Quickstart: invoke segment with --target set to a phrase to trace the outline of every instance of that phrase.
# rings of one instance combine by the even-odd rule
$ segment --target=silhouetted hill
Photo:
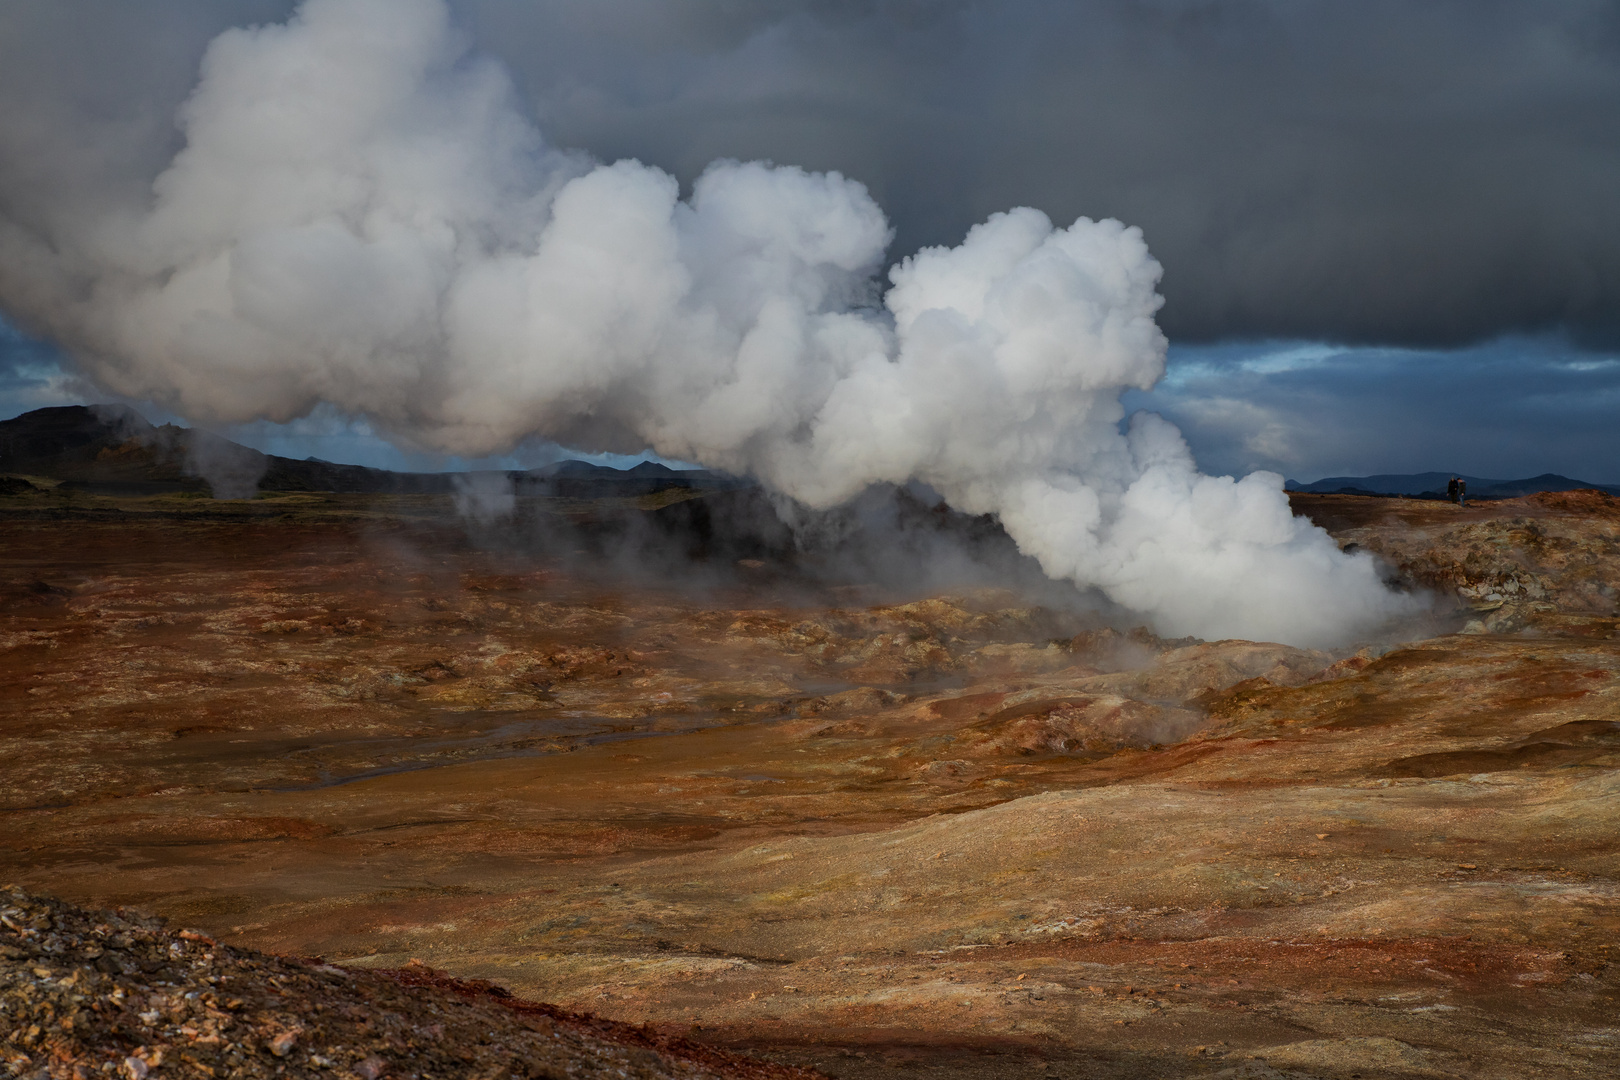
[[[577,460],[569,460],[511,475],[516,494],[577,498],[624,497],[651,494],[671,488],[728,489],[747,485],[735,478],[701,469],[676,470],[657,462],[642,462],[625,471]]]
[[[204,431],[171,425],[154,426],[126,405],[56,407],[32,411],[0,423],[0,475],[38,476],[101,494],[157,494],[180,491],[211,491],[220,498],[247,498],[256,491],[391,494],[444,494],[454,492],[463,473],[408,473],[308,459],[300,460],[265,454]],[[580,461],[563,461],[535,470],[508,473],[517,494],[577,498],[625,497],[655,493],[672,487],[720,489],[740,486],[736,479],[702,470],[676,470],[648,461],[625,471]]]
[[[1501,481],[1487,489],[1488,497],[1516,497],[1530,494],[1591,489],[1599,490],[1611,495],[1620,495],[1620,485],[1608,485],[1576,480],[1556,474],[1546,473],[1538,476],[1521,480]],[[1474,486],[1470,482],[1470,495]]]
[[[204,431],[170,425],[154,426],[126,405],[56,407],[33,411],[0,423],[0,473],[32,475],[58,480],[65,484],[103,494],[156,494],[175,491],[211,491],[224,498],[249,497],[255,490],[424,493],[450,492],[453,482],[445,474],[410,474],[311,460],[301,461],[265,454]]]
[[[1288,490],[1306,493],[1353,494],[1392,496],[1397,495],[1444,498],[1448,482],[1455,475],[1466,481],[1469,499],[1513,498],[1533,493],[1593,489],[1620,496],[1620,485],[1608,485],[1573,479],[1552,473],[1519,480],[1502,480],[1445,472],[1425,472],[1416,474],[1380,474],[1358,477],[1329,477],[1308,484],[1289,479],[1285,484]]]

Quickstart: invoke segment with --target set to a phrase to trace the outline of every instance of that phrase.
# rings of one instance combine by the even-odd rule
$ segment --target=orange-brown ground
[[[0,877],[79,902],[137,905],[241,945],[390,969],[416,958],[460,977],[493,979],[529,997],[858,1077],[898,1066],[940,1075],[1185,1076],[1610,1076],[1620,1065],[1616,827],[1620,822],[1620,513],[1611,499],[1577,494],[1472,506],[1339,496],[1297,496],[1296,508],[1457,601],[1428,626],[1332,654],[1245,642],[1168,642],[992,589],[904,601],[871,590],[789,585],[744,566],[733,583],[700,589],[479,547],[429,499],[296,496],[236,504],[81,497],[67,508],[22,495],[0,510],[0,808]]]

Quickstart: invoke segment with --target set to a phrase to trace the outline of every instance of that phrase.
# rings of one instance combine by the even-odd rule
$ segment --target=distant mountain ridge
[[[34,476],[58,481],[66,486],[103,494],[157,494],[186,491],[212,492],[218,498],[246,498],[256,491],[391,494],[455,494],[476,473],[413,473],[269,455],[204,431],[171,425],[155,426],[127,405],[45,407],[0,423],[0,476]],[[532,470],[502,472],[518,495],[587,498],[640,496],[676,487],[718,490],[744,486],[739,479],[701,469],[677,470],[655,462],[642,462],[627,470],[568,459]]]
[[[1509,498],[1544,492],[1557,492],[1582,489],[1597,489],[1612,495],[1620,495],[1620,486],[1588,482],[1550,473],[1519,480],[1501,480],[1447,472],[1426,472],[1414,474],[1380,474],[1358,477],[1328,477],[1308,484],[1293,480],[1285,481],[1286,490],[1304,493],[1334,493],[1445,498],[1448,481],[1455,475],[1466,482],[1468,498]]]
[[[255,491],[387,494],[455,494],[469,479],[493,473],[415,473],[269,455],[204,431],[171,425],[154,426],[128,405],[44,407],[0,423],[0,476],[32,476],[53,479],[67,486],[101,494],[156,494],[185,491],[210,492],[221,498],[249,498]],[[676,469],[648,460],[624,470],[579,460],[564,460],[531,470],[492,472],[509,480],[515,495],[590,499],[647,495],[672,488],[725,490],[749,486],[747,481],[702,469]],[[1451,472],[1330,477],[1310,483],[1286,480],[1288,491],[1443,498]],[[1595,489],[1620,497],[1620,485],[1598,484],[1549,473],[1517,481],[1463,475],[1470,498],[1511,498],[1534,493]],[[17,481],[0,481],[0,494],[6,494]]]

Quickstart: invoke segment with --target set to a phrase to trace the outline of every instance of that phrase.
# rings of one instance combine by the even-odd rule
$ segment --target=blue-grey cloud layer
[[[1347,349],[1300,343],[1249,344],[1172,348],[1168,377],[1151,393],[1126,395],[1127,407],[1158,410],[1182,428],[1206,470],[1239,474],[1266,468],[1307,482],[1324,476],[1448,470],[1507,479],[1553,472],[1598,483],[1620,483],[1620,355],[1577,350],[1558,337],[1503,340],[1462,350]]]

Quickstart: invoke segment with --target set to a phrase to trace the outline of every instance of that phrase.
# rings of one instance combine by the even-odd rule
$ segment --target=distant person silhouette
[[[1460,478],[1456,481],[1457,487],[1457,502],[1459,506],[1466,506],[1466,481]]]
[[[1454,476],[1448,480],[1447,495],[1449,501],[1456,503],[1458,498],[1459,480]]]

